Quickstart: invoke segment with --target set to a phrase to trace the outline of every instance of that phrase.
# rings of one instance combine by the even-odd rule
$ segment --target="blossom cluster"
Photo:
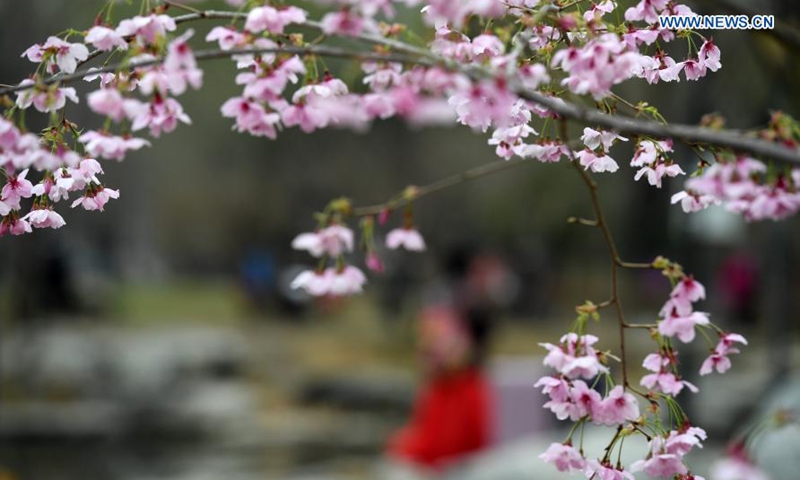
[[[747,343],[742,335],[722,331],[712,325],[706,313],[694,311],[694,304],[705,299],[705,287],[691,276],[683,274],[681,267],[660,257],[651,266],[660,268],[673,284],[673,289],[659,314],[660,320],[649,329],[658,346],[657,352],[645,356],[643,367],[650,372],[639,380],[642,390],[629,386],[627,376],[623,383],[614,386],[609,361],[615,358],[611,353],[597,350],[598,337],[585,333],[589,316],[599,321],[598,306],[590,303],[578,308],[579,316],[573,331],[563,336],[558,344],[541,343],[548,352],[542,363],[554,370],[554,374],[542,377],[535,384],[549,400],[543,405],[560,420],[576,421],[576,428],[588,422],[618,428],[602,458],[591,458],[585,454],[582,443],[577,449],[573,444],[572,431],[564,443],[554,443],[539,457],[564,472],[581,472],[588,478],[633,479],[633,472],[642,471],[651,477],[688,479],[701,478],[692,474],[684,461],[685,455],[695,448],[702,448],[702,441],[707,438],[705,431],[691,424],[674,399],[685,388],[697,393],[697,387],[681,378],[679,371],[678,353],[672,344],[672,338],[686,344],[695,339],[696,328],[717,329],[719,341],[701,367],[700,374],[705,375],[715,370],[720,373],[727,371],[731,364],[728,356],[739,351],[733,346]],[[623,438],[632,435],[644,435],[650,444],[646,458],[637,460],[626,467],[610,461],[612,448]],[[670,414],[668,424],[664,425],[661,416],[661,405],[666,405]],[[650,406],[645,410],[640,410],[638,396]],[[605,385],[605,395],[596,389],[598,384]]]
[[[66,224],[53,206],[74,192],[79,194],[70,206],[102,211],[109,200],[119,198],[119,191],[104,186],[100,179],[103,169],[97,159],[122,160],[127,153],[151,145],[147,139],[133,137],[130,133],[147,129],[152,138],[173,131],[179,123],[192,123],[174,96],[184,93],[189,87],[196,89],[202,85],[202,73],[187,42],[193,33],[191,29],[166,43],[166,35],[176,29],[175,21],[168,15],[155,13],[122,20],[115,29],[98,24],[83,34],[85,43],[71,43],[52,36],[45,43],[32,46],[22,54],[32,62],[39,63],[47,73],[74,73],[78,65],[89,58],[89,44],[98,52],[111,51],[126,52],[132,69],[112,72],[99,70],[83,77],[88,81],[99,81],[101,87],[86,96],[89,109],[107,119],[106,126],[99,130],[82,130],[63,115],[39,136],[26,132],[24,126],[0,118],[0,166],[8,177],[0,201],[0,235],[30,233],[33,228],[58,228]],[[14,109],[21,111],[32,106],[40,112],[54,114],[65,109],[66,101],[80,102],[75,89],[35,78],[23,80],[19,85],[26,88],[18,91]],[[32,206],[27,214],[21,214],[21,198],[33,198]],[[28,177],[31,170],[42,173],[34,185]],[[109,127],[113,124],[120,124],[121,134],[113,134]],[[144,101],[131,97],[136,90],[148,99]]]
[[[292,248],[306,252],[319,260],[318,268],[301,272],[291,283],[292,288],[299,288],[314,296],[332,295],[337,296],[360,293],[367,279],[363,271],[347,262],[346,255],[352,253],[356,244],[354,231],[346,225],[345,220],[351,213],[351,205],[347,199],[339,199],[330,203],[323,213],[319,214],[320,222],[319,228],[312,232],[300,233],[292,242]],[[414,226],[410,209],[406,209],[404,227],[391,229],[385,236],[384,246],[392,251],[401,247],[408,251],[419,252],[424,251],[426,247],[424,239]],[[375,221],[370,215],[361,221],[361,238],[359,244],[365,253],[365,263],[368,269],[377,272],[382,272],[384,268],[378,252],[375,237]],[[380,215],[379,222],[382,226],[388,221],[391,211],[386,209]]]

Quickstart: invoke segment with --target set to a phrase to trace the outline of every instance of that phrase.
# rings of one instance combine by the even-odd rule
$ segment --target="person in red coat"
[[[478,347],[484,344],[475,334],[484,330],[474,328],[475,323],[461,316],[453,308],[440,306],[424,309],[420,317],[420,349],[426,372],[426,378],[416,398],[410,422],[389,441],[388,455],[394,460],[426,470],[442,471],[449,465],[486,448],[490,442],[492,423],[491,419],[492,397],[490,383],[479,365],[481,356]]]

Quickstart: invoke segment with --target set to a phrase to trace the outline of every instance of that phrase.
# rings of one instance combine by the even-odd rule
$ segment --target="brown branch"
[[[756,138],[749,137],[743,132],[734,130],[718,131],[707,128],[680,124],[663,124],[652,121],[607,114],[526,89],[517,82],[509,82],[509,88],[520,97],[546,108],[564,118],[571,119],[590,126],[598,126],[621,133],[659,138],[673,138],[692,144],[707,144],[764,157],[800,167],[800,150],[791,148]],[[438,56],[423,48],[415,47],[393,39],[373,34],[361,34],[354,39],[385,46],[420,58],[413,59],[409,58],[405,62],[426,65],[438,64],[464,73],[474,80],[494,78],[496,74],[483,66],[460,64]],[[209,10],[175,17],[176,24],[203,19],[234,19],[246,17],[246,13]],[[79,74],[65,75],[57,74],[42,81],[45,85],[82,78]],[[217,58],[226,56],[231,52],[205,51],[203,58]],[[0,89],[1,95],[32,87],[18,87]],[[319,55],[343,56],[333,49],[326,51],[318,50]],[[318,30],[322,27],[318,22],[308,21],[304,25]],[[356,58],[377,58],[391,61],[393,57],[375,57],[365,53]],[[287,52],[300,47],[280,47]],[[316,53],[309,50],[294,50],[301,53]],[[255,51],[242,49],[240,53],[255,53]],[[92,52],[91,59],[99,52]],[[105,67],[107,72],[112,67]]]
[[[624,389],[629,387],[628,382],[625,341],[625,330],[626,323],[618,286],[619,269],[626,263],[621,260],[620,256],[603,211],[597,193],[597,184],[579,164],[570,150],[571,163],[579,174],[586,185],[590,195],[592,205],[596,218],[596,226],[601,232],[608,247],[611,260],[612,290],[611,299],[607,302],[614,305],[618,321],[620,353]],[[566,120],[561,120],[560,125],[561,141],[566,142],[568,137]]]
[[[383,203],[353,208],[352,212],[354,216],[359,216],[376,215],[387,209],[395,209],[406,205],[415,200],[433,193],[483,177],[507,170],[523,164],[531,163],[534,158],[522,158],[522,159],[503,161],[496,161],[440,179],[421,187],[415,187],[413,197],[402,196],[395,200],[391,200]]]
[[[365,51],[353,51],[333,47],[308,45],[303,47],[289,46],[241,48],[226,50],[214,49],[198,51],[194,54],[196,60],[204,60],[228,58],[234,55],[248,54],[279,53],[306,55],[316,55],[328,57],[364,60],[389,61],[417,65],[433,65],[430,61],[402,54],[388,54]],[[90,75],[113,72],[123,69],[132,69],[153,66],[163,63],[165,57],[158,58],[135,62],[121,62],[94,69],[77,71],[71,74],[59,75],[42,80],[38,85],[49,85],[57,83],[64,83],[80,79]],[[0,95],[34,88],[36,84],[18,85],[10,88],[0,89]]]

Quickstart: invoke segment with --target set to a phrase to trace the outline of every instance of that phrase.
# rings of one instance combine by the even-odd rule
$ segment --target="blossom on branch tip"
[[[591,150],[585,149],[575,153],[575,157],[577,158],[581,166],[583,166],[585,170],[590,170],[596,173],[608,172],[612,173],[617,171],[619,167],[615,160],[607,155],[603,154],[598,155]]]
[[[26,179],[29,170],[27,169],[16,175],[8,175],[7,182],[0,193],[0,199],[7,205],[16,210],[20,209],[20,200],[23,198],[28,198],[32,196],[32,190],[33,186],[31,182]]]
[[[322,229],[316,232],[307,233],[303,233],[297,236],[292,242],[292,248],[299,250],[306,250],[314,257],[319,258],[324,255],[335,258],[344,253],[353,251],[354,245],[354,234],[352,230],[347,227],[335,224]]]
[[[43,45],[36,44],[25,50],[21,56],[26,57],[32,62],[39,63],[46,61],[46,68],[49,73],[55,73],[55,65],[62,71],[69,74],[75,72],[78,63],[87,59],[89,54],[87,47],[79,43],[70,43],[54,36],[50,36]]]
[[[66,223],[61,215],[50,208],[41,208],[39,209],[35,209],[25,215],[22,219],[28,221],[32,227],[41,228],[51,228],[56,229],[62,227]]]
[[[32,229],[30,224],[27,220],[18,218],[15,214],[13,215],[3,217],[0,223],[0,237],[8,234],[15,235],[21,235],[27,233],[31,233]]]
[[[640,417],[639,407],[637,399],[631,394],[625,391],[622,385],[617,385],[609,391],[607,397],[603,399],[593,417],[595,423],[611,426],[621,425],[626,421],[633,421]]]
[[[311,295],[316,296],[332,295],[336,296],[356,294],[361,292],[366,281],[366,277],[358,268],[348,265],[340,270],[335,268],[328,268],[321,272],[309,270],[303,271],[292,281],[291,286],[294,289],[301,288]]]
[[[425,250],[426,246],[423,238],[419,231],[413,228],[399,228],[391,231],[387,234],[385,242],[387,248],[394,250],[402,246],[405,250],[420,252]]]
[[[635,480],[635,479],[631,472],[615,468],[608,463],[602,463],[596,460],[589,460],[584,471],[585,476],[587,479],[608,480]]]
[[[719,373],[725,373],[731,366],[731,362],[728,356],[732,354],[736,354],[740,353],[738,349],[732,346],[735,343],[740,343],[747,346],[747,341],[742,335],[733,333],[725,333],[720,335],[720,339],[710,356],[705,359],[699,371],[700,375],[706,375],[711,373],[715,370]]]
[[[272,33],[281,34],[286,26],[293,23],[298,24],[305,23],[307,14],[304,10],[292,6],[278,9],[271,6],[263,6],[252,9],[248,14],[245,23],[245,29],[250,32],[255,33],[259,33],[265,31]]]
[[[97,25],[91,28],[87,33],[85,38],[85,42],[91,44],[97,49],[101,51],[109,51],[115,48],[119,48],[123,50],[127,50],[128,44],[122,36],[114,30],[107,27]]]
[[[545,452],[538,456],[546,463],[550,463],[554,465],[558,471],[564,472],[583,471],[586,466],[586,459],[571,445],[559,443],[552,443]]]
[[[110,199],[115,199],[119,198],[119,191],[102,187],[98,189],[91,189],[86,192],[85,195],[77,199],[72,203],[71,207],[74,208],[79,205],[88,211],[95,211],[93,210],[103,211],[105,206]]]
[[[589,150],[596,150],[601,144],[606,151],[617,141],[627,142],[628,139],[619,135],[615,132],[603,130],[598,131],[588,127],[585,127],[581,139]]]
[[[78,136],[78,141],[84,144],[87,152],[93,157],[118,160],[122,160],[128,151],[137,150],[145,146],[150,146],[150,142],[141,138],[116,136],[94,131],[88,131]]]
[[[143,44],[154,44],[158,38],[165,38],[167,32],[176,30],[176,24],[173,18],[167,15],[162,14],[144,16],[136,16],[132,18],[122,20],[116,28],[116,33],[122,37],[135,36],[138,41]]]
[[[707,313],[701,312],[693,312],[685,316],[669,315],[658,323],[658,332],[665,337],[678,337],[683,343],[689,343],[695,339],[695,326],[707,326],[710,322]]]

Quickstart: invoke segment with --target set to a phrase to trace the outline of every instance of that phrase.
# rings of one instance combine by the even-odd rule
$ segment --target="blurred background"
[[[220,104],[241,90],[233,82],[234,66],[223,60],[204,64],[204,87],[179,98],[193,121],[119,163],[105,162],[105,183],[122,192],[103,214],[67,210],[63,229],[0,239],[0,479],[359,479],[398,475],[386,461],[386,446],[394,432],[409,421],[416,393],[427,377],[419,352],[420,311],[457,291],[467,318],[480,318],[482,364],[495,395],[491,441],[451,476],[477,479],[560,478],[536,456],[565,433],[531,385],[545,372],[539,342],[555,342],[574,319],[574,306],[590,299],[598,303],[609,297],[609,268],[605,245],[598,231],[566,223],[567,216],[592,217],[588,193],[568,165],[527,165],[424,198],[416,204],[416,222],[429,245],[426,253],[382,252],[386,273],[370,276],[366,293],[353,298],[313,300],[287,286],[311,258],[290,248],[292,237],[315,226],[312,214],[340,195],[359,205],[381,202],[403,189],[496,160],[484,137],[463,128],[412,129],[397,121],[378,122],[368,133],[283,131],[275,141],[236,134],[219,114]],[[800,221],[749,224],[716,208],[689,217],[668,201],[682,184],[669,180],[661,190],[631,180],[634,172],[624,166],[617,176],[598,176],[602,201],[625,260],[649,261],[659,254],[679,262],[709,289],[703,307],[721,327],[744,333],[751,341],[727,375],[688,379],[701,387],[697,397],[681,396],[695,422],[708,430],[711,438],[695,461],[702,475],[736,430],[779,406],[800,408],[797,313],[800,309]],[[765,33],[718,31],[713,38],[721,48],[723,69],[701,81],[651,86],[632,80],[617,91],[630,101],[648,100],[672,122],[697,123],[705,113],[718,112],[733,129],[765,125],[773,109],[800,116],[799,52]],[[89,28],[103,1],[0,0],[1,82],[14,84],[32,71],[32,64],[18,55],[29,46],[67,28]],[[633,321],[652,322],[670,289],[658,272],[626,271],[621,278],[624,304]],[[763,436],[757,453],[775,479],[796,479],[800,431]],[[796,4],[775,1],[722,2],[777,15],[779,21],[799,25]],[[629,359],[634,366],[652,347],[646,333],[631,332]],[[698,366],[706,354],[703,341],[681,353],[684,364]],[[610,348],[616,335],[615,322],[609,317],[594,328]],[[83,126],[99,122],[82,106],[68,108],[69,117]],[[721,13],[717,1],[688,1],[698,13]],[[688,171],[695,162],[689,150],[677,145],[675,157]],[[193,24],[197,48],[213,22]],[[354,68],[331,61],[331,68],[352,79]],[[602,445],[609,432],[588,432],[591,444]],[[623,165],[633,152],[620,145],[614,155]],[[119,7],[119,17],[139,11],[136,1]],[[196,8],[225,8],[223,2],[192,2]],[[410,11],[400,17],[421,28]]]

